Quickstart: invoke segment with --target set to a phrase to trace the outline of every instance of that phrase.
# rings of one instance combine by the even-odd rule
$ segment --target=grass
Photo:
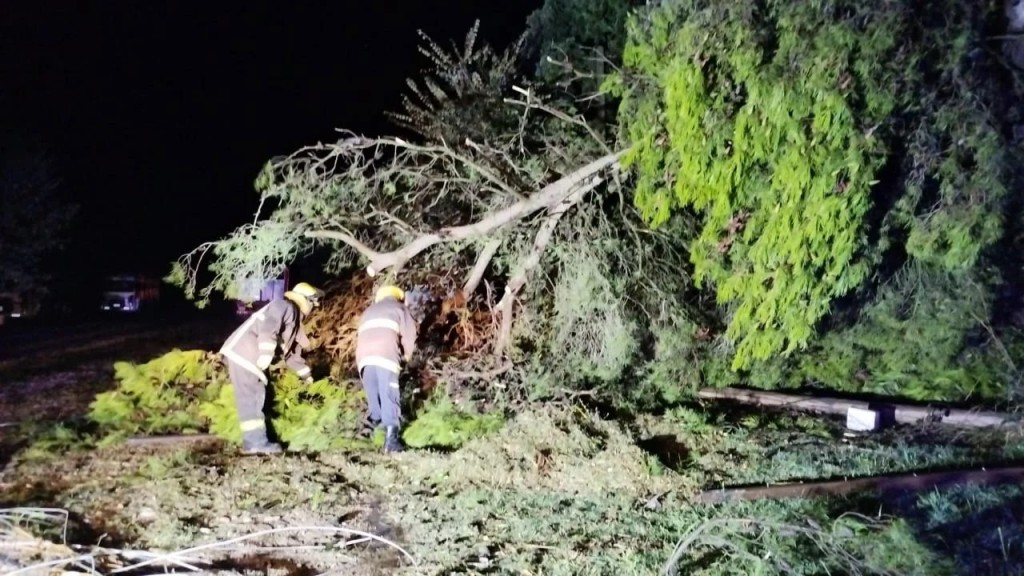
[[[1020,487],[952,489],[879,498],[872,495],[695,506],[689,498],[703,489],[723,485],[902,471],[937,466],[979,464],[1021,455],[1020,441],[990,434],[952,435],[938,429],[906,428],[842,442],[840,425],[834,420],[743,411],[714,412],[693,406],[624,421],[609,420],[587,410],[537,406],[518,414],[499,429],[473,435],[456,450],[414,450],[391,458],[366,449],[289,455],[279,458],[237,458],[230,449],[75,449],[56,460],[19,459],[0,476],[0,487],[52,482],[54,489],[8,494],[6,504],[59,505],[135,548],[169,550],[226,540],[261,530],[291,526],[344,526],[374,533],[399,544],[420,562],[418,572],[407,568],[396,552],[355,546],[331,549],[329,536],[298,531],[271,535],[260,542],[274,546],[322,546],[316,551],[279,550],[274,553],[314,571],[349,561],[357,573],[488,574],[658,574],[670,564],[675,573],[714,576],[737,574],[1024,574],[1024,495]]]

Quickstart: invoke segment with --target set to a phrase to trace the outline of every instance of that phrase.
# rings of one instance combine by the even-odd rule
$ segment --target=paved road
[[[210,348],[227,336],[238,321],[229,315],[192,313],[151,317],[112,316],[75,320],[59,324],[26,322],[6,324],[0,328],[0,371],[30,365],[43,369],[49,364],[64,364],[77,358],[114,357],[122,353],[126,359],[157,345]]]

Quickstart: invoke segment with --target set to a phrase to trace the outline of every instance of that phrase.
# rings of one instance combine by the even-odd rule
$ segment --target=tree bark
[[[838,414],[845,414],[849,408],[854,408],[879,411],[884,415],[891,413],[895,422],[908,424],[931,421],[949,425],[979,428],[1005,426],[1021,426],[1021,420],[1012,414],[987,411],[977,411],[883,403],[878,403],[822,397],[818,398],[779,393],[728,388],[719,389],[705,388],[698,391],[698,397],[703,399],[718,400],[725,399],[747,404],[779,407]]]
[[[497,239],[491,239],[484,247],[478,255],[476,263],[471,271],[468,275],[462,289],[463,293],[467,298],[475,292],[483,278],[487,268],[495,254],[501,245],[501,240]]]
[[[795,498],[830,495],[840,495],[863,491],[912,490],[922,490],[941,485],[955,485],[966,484],[987,485],[1011,483],[1024,483],[1024,465],[991,469],[966,470],[926,473],[916,472],[842,480],[780,484],[772,486],[760,486],[740,487],[706,491],[694,497],[696,502],[708,504],[742,500]]]
[[[435,232],[422,235],[399,249],[384,253],[374,250],[357,239],[347,231],[331,230],[317,230],[305,232],[305,237],[337,240],[345,243],[368,259],[367,273],[372,277],[392,267],[399,267],[424,251],[439,243],[463,240],[488,234],[535,211],[557,205],[576,191],[579,185],[617,162],[626,151],[619,151],[602,157],[546,186],[526,199],[499,210],[472,224],[442,228]]]
[[[563,215],[573,206],[579,202],[588,192],[602,183],[605,179],[595,178],[591,182],[581,187],[572,194],[564,199],[559,205],[551,209],[537,232],[532,248],[527,256],[520,264],[515,273],[506,285],[504,294],[497,307],[501,316],[501,322],[498,336],[495,342],[494,351],[495,357],[501,358],[511,338],[511,329],[514,312],[514,301],[520,289],[526,284],[529,274],[539,263],[545,249],[549,243],[558,224]]]

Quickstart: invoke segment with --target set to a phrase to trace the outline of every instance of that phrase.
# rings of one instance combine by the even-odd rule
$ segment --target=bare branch
[[[612,149],[608,145],[594,130],[593,127],[580,116],[574,117],[570,116],[564,112],[539,102],[534,98],[528,90],[521,88],[517,86],[513,86],[513,90],[525,95],[528,101],[523,101],[505,97],[504,102],[524,107],[527,109],[535,109],[540,110],[569,123],[584,128],[595,141],[607,153],[611,153]]]
[[[512,187],[503,179],[484,166],[470,158],[457,152],[446,145],[422,145],[414,144],[398,138],[384,138],[380,139],[364,139],[360,144],[360,148],[375,144],[383,144],[416,152],[433,154],[448,158],[455,161],[476,171],[487,180],[497,187],[511,196],[522,199],[523,195]]]
[[[345,231],[319,230],[306,232],[305,236],[312,239],[324,239],[337,240],[346,244],[358,252],[371,261],[375,261],[383,255],[360,241],[353,235],[349,232]]]
[[[579,187],[583,183],[601,171],[616,164],[625,151],[620,151],[600,158],[546,186],[526,199],[494,212],[472,224],[442,228],[435,232],[421,235],[397,250],[381,253],[367,246],[347,231],[325,230],[315,230],[304,233],[307,238],[328,239],[342,241],[370,260],[366,272],[372,277],[390,268],[398,268],[424,251],[440,243],[465,240],[488,234],[535,211],[556,206],[568,197],[578,195],[580,190],[589,191],[597,185],[592,183]]]
[[[485,273],[487,268],[495,254],[500,247],[502,242],[500,239],[491,239],[484,247],[479,254],[476,262],[473,268],[467,277],[462,290],[467,297],[475,292]]]
[[[558,205],[549,210],[548,214],[537,232],[532,248],[506,286],[504,295],[498,306],[501,317],[501,324],[495,344],[495,356],[501,358],[510,340],[514,300],[519,291],[526,283],[529,273],[539,264],[544,251],[551,240],[554,232],[563,215],[576,204],[591,190],[604,182],[604,178],[596,177],[591,182],[577,190],[566,198]]]

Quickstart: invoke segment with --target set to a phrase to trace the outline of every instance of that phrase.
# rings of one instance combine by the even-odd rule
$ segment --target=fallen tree
[[[371,137],[345,132],[337,142],[310,146],[268,163],[255,182],[261,201],[254,220],[222,239],[202,244],[176,261],[169,279],[202,304],[217,291],[233,297],[240,278],[271,278],[294,259],[315,249],[328,255],[327,271],[344,276],[361,267],[373,283],[398,280],[421,305],[422,339],[432,354],[422,362],[437,380],[464,380],[470,375],[524,379],[523,370],[541,372],[545,378],[613,382],[636,364],[643,343],[656,329],[675,329],[683,317],[676,303],[688,284],[682,242],[669,231],[646,231],[623,183],[619,162],[626,150],[614,148],[612,134],[574,110],[574,102],[516,73],[517,43],[501,54],[477,43],[475,26],[461,51],[446,52],[428,39],[423,50],[433,63],[420,82],[410,82],[412,93],[395,119],[417,138]],[[340,288],[330,296],[346,302],[312,319],[338,366],[351,370],[353,322],[369,300],[372,285],[354,278],[346,283],[360,286],[357,302]],[[472,346],[465,337],[453,344],[443,332],[472,325]],[[213,280],[201,287],[198,278],[209,270]],[[434,322],[431,317],[452,315],[458,320]],[[556,371],[550,369],[549,357],[558,359]]]
[[[1007,130],[1023,87],[984,48],[995,21],[991,8],[947,2],[938,10],[915,0],[812,4],[788,1],[752,8],[703,1],[647,4],[632,11],[621,64],[606,80],[601,98],[622,97],[615,126],[594,111],[558,86],[518,72],[519,43],[499,54],[477,42],[475,27],[462,48],[445,51],[428,39],[421,51],[432,61],[393,117],[413,137],[342,135],[338,142],[314,145],[269,162],[255,183],[261,202],[253,221],[180,257],[170,279],[202,302],[218,291],[231,296],[239,279],[271,277],[292,261],[316,249],[328,256],[328,271],[342,276],[364,269],[374,282],[396,280],[435,304],[459,302],[460,326],[473,325],[474,347],[439,349],[427,368],[441,380],[461,379],[460,374],[490,374],[511,363],[498,379],[529,381],[531,390],[569,386],[654,402],[677,400],[703,386],[799,387],[810,382],[832,388],[933,401],[1013,399],[1022,377],[1013,359],[1024,345],[1012,288],[1020,285],[1022,203],[1013,198],[1021,161]],[[338,364],[350,365],[348,352],[338,348]],[[200,287],[201,270],[210,272],[213,280]],[[915,18],[922,11],[954,18]],[[352,315],[330,321],[347,325]]]

